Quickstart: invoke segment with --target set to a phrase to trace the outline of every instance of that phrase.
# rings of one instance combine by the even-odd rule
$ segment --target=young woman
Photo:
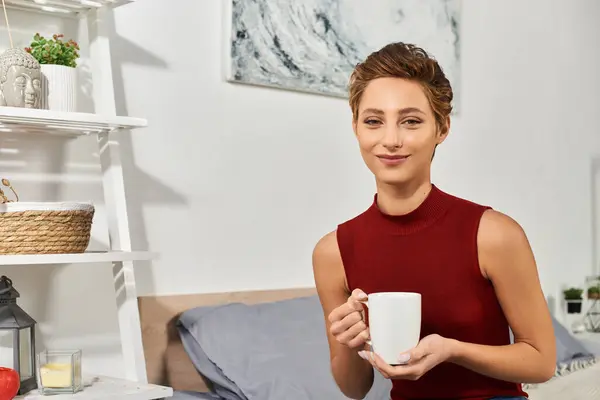
[[[362,214],[341,224],[317,243],[313,255],[314,277],[325,316],[329,343],[332,373],[342,392],[352,399],[363,399],[372,386],[374,369],[393,381],[392,400],[433,399],[525,399],[520,382],[536,383],[547,381],[555,371],[555,339],[550,315],[540,285],[535,261],[526,236],[519,224],[509,217],[490,208],[447,194],[430,182],[430,171],[435,149],[448,137],[453,90],[440,67],[423,49],[403,43],[393,43],[372,54],[354,70],[350,82],[350,104],[353,116],[352,126],[364,161],[375,177],[377,191],[372,205]],[[370,336],[361,301],[369,293],[387,291],[419,292],[422,296],[422,320],[421,339],[417,346],[406,354],[398,354],[398,366],[388,365],[364,343]],[[514,344],[510,339],[509,327],[514,334]]]

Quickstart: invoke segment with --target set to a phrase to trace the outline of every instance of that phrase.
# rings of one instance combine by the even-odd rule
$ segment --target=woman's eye
[[[412,126],[417,125],[421,123],[421,121],[416,119],[409,119],[404,121],[405,124],[410,125]]]
[[[380,124],[380,121],[375,119],[367,119],[366,121],[365,119],[365,124],[373,126]]]

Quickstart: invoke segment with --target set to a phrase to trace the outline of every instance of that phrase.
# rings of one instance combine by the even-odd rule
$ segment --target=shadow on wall
[[[592,156],[590,167],[591,167],[590,175],[591,179],[591,212],[592,254],[592,267],[591,276],[600,276],[600,267],[598,257],[598,252],[597,248],[600,229],[598,217],[598,202],[600,199],[600,195],[598,191],[600,188],[600,155]]]
[[[0,137],[0,168],[3,178],[9,179],[13,184],[22,201],[34,201],[38,200],[55,201],[59,198],[60,183],[54,178],[64,173],[64,165],[66,142],[72,139],[60,137],[51,137],[41,134],[26,135],[17,133],[3,133]],[[25,187],[25,183],[20,180],[27,180],[27,176],[33,176],[38,174],[41,178],[34,182],[35,187]],[[43,196],[34,194],[38,190]]]
[[[92,74],[88,59],[83,59],[78,63],[77,70],[78,74],[77,79],[78,79],[77,90],[77,106],[79,111],[84,112],[93,112],[94,107],[93,96],[93,89]]]
[[[60,266],[22,266],[3,266],[0,275],[5,275],[13,281],[14,288],[20,293],[20,297],[16,300],[18,305],[37,322],[36,330],[35,345],[36,351],[42,350],[46,348],[46,344],[42,333],[46,330],[42,322],[47,320],[48,312],[46,305],[48,304],[47,300],[52,296],[51,287],[48,283],[52,281],[54,275],[59,273]],[[36,278],[36,280],[28,279],[31,273],[33,268]],[[11,347],[9,343],[2,343],[0,347]],[[27,293],[36,295],[28,296]]]
[[[187,205],[187,200],[182,194],[137,167],[134,156],[131,132],[123,132],[119,137],[122,161],[130,222],[130,229],[132,233],[132,247],[147,250],[149,246],[143,212],[145,204],[178,205]],[[129,63],[154,67],[165,70],[168,66],[166,61],[118,34],[115,27],[114,10],[106,14],[107,31],[112,33],[110,42],[111,47],[112,71],[117,115],[129,115],[127,107],[123,78],[123,65]],[[155,285],[150,266],[152,261],[142,261],[136,263],[136,279],[141,287],[147,288],[151,291],[155,292]],[[159,248],[154,248],[149,250],[161,252]]]

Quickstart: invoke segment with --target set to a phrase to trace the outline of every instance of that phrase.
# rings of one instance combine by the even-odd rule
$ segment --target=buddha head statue
[[[30,54],[23,49],[15,48],[10,48],[0,55],[0,105],[6,106],[30,108],[40,108],[41,102],[41,70],[39,62]]]

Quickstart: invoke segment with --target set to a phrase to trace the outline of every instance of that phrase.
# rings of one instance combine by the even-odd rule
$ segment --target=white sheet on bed
[[[570,374],[559,378],[553,379],[532,389],[528,390],[531,400],[600,400],[600,363],[593,366]]]

